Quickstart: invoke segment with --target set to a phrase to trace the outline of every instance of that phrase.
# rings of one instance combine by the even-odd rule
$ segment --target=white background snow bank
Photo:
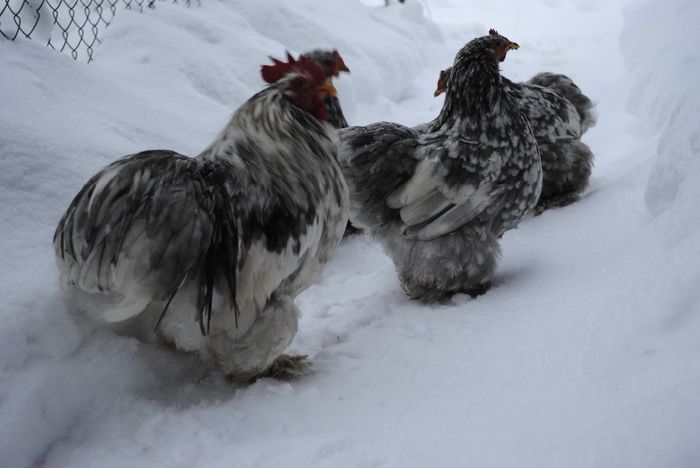
[[[627,25],[622,40],[627,66],[635,74],[629,101],[630,110],[644,118],[645,130],[659,135],[656,160],[646,189],[646,201],[651,213],[662,216],[665,233],[672,241],[698,231],[700,227],[700,209],[698,203],[700,199],[700,123],[700,56],[692,45],[700,43],[700,29],[696,28],[700,15],[700,3],[682,0],[664,1],[654,0],[630,7],[627,11]]]
[[[662,129],[671,147],[685,144],[686,132],[677,136],[669,129],[681,95],[661,84],[656,48],[675,51],[666,61],[672,68],[698,41],[684,44],[676,34],[651,35],[659,11],[641,7],[629,13],[624,40],[626,71],[619,46],[623,1],[583,0],[522,2],[437,0],[428,2],[439,26],[424,19],[417,1],[374,10],[351,0],[227,1],[187,9],[165,3],[143,14],[119,11],[91,65],[79,64],[36,43],[0,41],[0,205],[2,262],[0,277],[0,458],[3,466],[458,466],[692,466],[700,463],[698,444],[700,372],[700,292],[700,242],[684,228],[682,213],[692,208],[692,165],[678,166],[689,177],[661,215],[652,220],[643,201],[647,182],[663,172],[653,167],[657,140],[646,135]],[[74,316],[60,299],[50,239],[59,216],[88,177],[118,156],[158,146],[192,154],[203,148],[225,124],[232,110],[263,85],[257,74],[266,57],[325,45],[339,48],[353,72],[336,84],[351,124],[388,119],[413,125],[434,118],[442,100],[431,98],[438,70],[449,64],[460,45],[493,26],[523,46],[504,63],[504,74],[522,80],[541,70],[568,73],[599,105],[600,123],[583,138],[598,156],[589,192],[579,203],[529,220],[503,238],[503,257],[493,291],[475,300],[458,296],[450,305],[426,306],[409,301],[400,290],[391,263],[373,241],[359,236],[344,243],[319,282],[300,297],[301,329],[291,351],[311,354],[316,373],[292,384],[265,380],[241,389],[200,367],[196,359],[108,333]],[[683,73],[671,75],[675,89],[690,89],[698,80]],[[696,12],[687,0],[672,5],[690,17]],[[672,244],[657,234],[670,228],[680,241]],[[623,110],[628,99],[636,103],[637,121]],[[679,161],[662,156],[670,168]]]

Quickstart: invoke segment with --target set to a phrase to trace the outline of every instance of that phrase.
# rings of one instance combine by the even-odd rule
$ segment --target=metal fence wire
[[[69,52],[74,59],[87,59],[87,63],[93,60],[94,45],[100,43],[99,32],[110,24],[118,8],[135,9],[142,12],[144,7],[154,8],[157,2],[167,1],[188,6],[192,3],[199,3],[199,0],[0,0],[5,5],[0,8],[0,34],[11,41],[19,37],[42,41],[55,50],[62,52]]]

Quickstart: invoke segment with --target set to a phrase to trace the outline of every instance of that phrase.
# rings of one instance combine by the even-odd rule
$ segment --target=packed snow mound
[[[700,59],[694,45],[700,43],[700,29],[696,26],[700,15],[700,3],[693,0],[654,0],[629,7],[626,12],[626,26],[622,39],[622,46],[627,67],[633,72],[632,84],[628,108],[645,120],[649,130],[659,134],[656,162],[651,171],[645,195],[646,204],[653,215],[660,215],[665,212],[664,222],[669,224],[669,231],[674,238],[693,224],[693,230],[699,228],[700,211],[697,201],[700,197],[700,97],[697,90],[700,79]]]
[[[99,63],[110,61],[130,64],[139,69],[144,67],[163,77],[188,80],[190,87],[222,105],[235,108],[261,87],[259,68],[270,55],[280,57],[287,51],[301,53],[314,48],[338,48],[353,73],[338,81],[339,95],[347,117],[353,121],[358,102],[370,104],[388,100],[394,101],[413,92],[412,69],[430,59],[430,46],[442,40],[439,28],[424,17],[420,5],[416,4],[402,10],[363,7],[354,0],[341,0],[330,2],[307,0],[251,2],[244,0],[231,0],[224,2],[210,2],[200,8],[193,7],[183,13],[181,6],[159,3],[157,10],[144,15],[131,13],[128,21],[118,15],[114,25],[107,30],[105,43],[96,53]]]

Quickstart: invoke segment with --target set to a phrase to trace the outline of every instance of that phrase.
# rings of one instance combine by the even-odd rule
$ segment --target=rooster
[[[543,169],[543,189],[534,213],[538,214],[549,208],[565,206],[577,201],[588,185],[593,163],[593,154],[588,146],[580,140],[583,133],[595,124],[596,120],[592,102],[571,79],[564,75],[548,73],[540,73],[525,83],[515,83],[503,77],[503,82],[506,90],[517,103],[529,122],[538,143]],[[439,95],[447,89],[453,70],[449,68],[440,73],[435,96]]]
[[[339,156],[342,168],[350,189],[351,221],[365,228],[381,243],[396,265],[403,288],[412,297],[424,300],[435,300],[460,292],[476,295],[484,293],[490,286],[499,253],[499,238],[506,231],[516,226],[536,204],[541,189],[542,173],[537,143],[526,119],[506,89],[500,76],[499,63],[505,60],[507,52],[518,48],[517,44],[491,30],[489,35],[472,40],[459,51],[454,62],[454,78],[439,116],[423,131],[385,122],[341,130]]]
[[[262,76],[270,85],[243,104],[214,142],[195,158],[164,150],[146,151],[121,158],[94,175],[76,196],[59,223],[53,238],[62,284],[76,300],[79,308],[108,322],[119,322],[127,333],[148,338],[156,336],[183,351],[199,352],[204,359],[216,362],[227,375],[244,381],[262,375],[289,377],[300,375],[308,365],[304,356],[280,356],[296,333],[298,311],[293,299],[316,279],[341,239],[348,217],[348,193],[336,156],[336,142],[329,124],[325,96],[336,94],[321,68],[308,59],[289,60],[262,67]]]

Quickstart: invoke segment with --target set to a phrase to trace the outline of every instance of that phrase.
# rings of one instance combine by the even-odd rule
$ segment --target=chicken
[[[491,29],[489,35],[472,40],[459,51],[454,62],[454,79],[439,115],[424,132],[393,123],[383,122],[340,130],[339,156],[343,172],[350,188],[351,222],[368,230],[378,240],[395,263],[402,286],[411,297],[424,300],[437,300],[458,292],[478,295],[489,289],[499,253],[499,238],[506,231],[516,226],[535,206],[541,190],[542,172],[537,144],[526,119],[504,87],[499,70],[499,61],[505,60],[508,51],[519,46]]]
[[[197,352],[206,360],[217,363],[229,377],[246,380],[272,372],[281,377],[298,375],[308,365],[302,356],[280,356],[296,333],[298,311],[293,299],[316,279],[341,239],[348,217],[348,193],[336,156],[336,144],[324,102],[325,95],[336,92],[321,69],[308,59],[290,60],[262,67],[262,76],[270,85],[241,106],[215,141],[195,159],[165,150],[146,151],[119,159],[93,176],[74,199],[56,228],[54,243],[62,284],[80,308],[106,322],[119,323],[120,330],[147,340],[156,337],[183,351]]]
[[[558,93],[574,105],[579,116],[581,124],[581,135],[596,124],[597,118],[595,110],[595,105],[590,98],[583,94],[579,87],[566,75],[547,72],[541,72],[536,75],[527,82],[527,85],[544,87]]]
[[[303,53],[302,56],[314,61],[317,64],[323,68],[329,82],[341,72],[350,72],[341,56],[337,50],[332,50],[316,49],[309,52]],[[344,115],[337,96],[328,95],[325,100],[326,106],[329,111],[329,123],[337,129],[349,127]],[[362,230],[348,222],[345,230],[344,237],[361,233]]]
[[[302,57],[312,60],[323,69],[329,83],[334,78],[339,76],[340,72],[350,72],[343,59],[337,50],[332,50],[316,49],[302,54]],[[338,97],[328,94],[325,99],[325,103],[329,113],[328,122],[336,129],[348,127],[348,123],[343,114]]]
[[[526,83],[515,83],[503,77],[504,87],[526,116],[537,140],[540,151],[543,171],[543,187],[540,199],[535,209],[537,215],[548,208],[565,206],[578,200],[582,192],[586,189],[592,171],[593,155],[589,147],[580,140],[583,133],[595,124],[596,120],[592,102],[571,79],[564,75],[548,73],[540,73]],[[441,94],[448,87],[452,68],[440,72],[435,96]]]

